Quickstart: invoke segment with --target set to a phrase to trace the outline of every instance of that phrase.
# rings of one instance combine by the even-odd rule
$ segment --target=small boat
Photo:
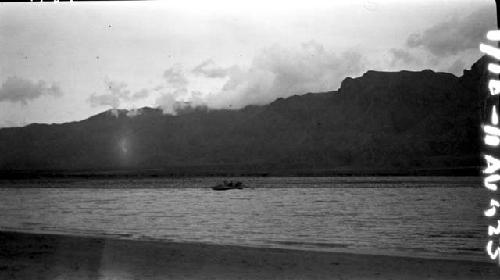
[[[213,187],[212,186],[212,190],[218,191],[222,191],[234,189],[242,189],[244,188],[242,182],[237,181],[237,182],[230,181],[230,182],[225,181],[221,184],[219,184]]]

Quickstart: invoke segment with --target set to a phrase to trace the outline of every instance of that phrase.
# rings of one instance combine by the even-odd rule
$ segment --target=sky
[[[389,71],[430,69],[459,75],[480,57],[479,42],[486,42],[485,33],[497,26],[493,0],[415,0],[407,1],[385,0],[307,0],[259,0],[249,1],[211,0],[184,0],[180,1],[152,1],[53,3],[0,3],[0,127],[22,126],[31,123],[58,123],[82,120],[109,109],[129,109],[130,118],[140,113],[138,109],[145,106],[162,108],[165,114],[175,114],[178,107],[186,105],[237,109],[252,104],[267,104],[280,97],[338,89],[342,80],[347,77],[358,77],[368,70]]]

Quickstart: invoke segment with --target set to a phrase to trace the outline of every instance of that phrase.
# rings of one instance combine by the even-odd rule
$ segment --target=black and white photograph
[[[500,107],[500,3],[490,0],[260,0],[40,1],[0,2],[0,280],[321,279],[350,280],[500,280],[500,128],[498,114]]]

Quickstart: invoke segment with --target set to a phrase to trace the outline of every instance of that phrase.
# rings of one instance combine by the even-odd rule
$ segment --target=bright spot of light
[[[128,144],[128,143],[127,139],[122,139],[119,143],[119,147],[122,153],[123,154],[127,154],[129,149]]]

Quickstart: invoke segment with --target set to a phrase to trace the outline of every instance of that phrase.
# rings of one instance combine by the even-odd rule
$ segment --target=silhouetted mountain
[[[183,170],[188,173],[230,170],[246,173],[301,173],[335,170],[385,170],[445,169],[479,166],[481,105],[485,96],[485,56],[461,77],[446,73],[437,73],[430,70],[390,72],[369,71],[359,78],[345,78],[338,91],[306,94],[278,100],[263,106],[248,106],[239,110],[184,109],[177,116],[165,115],[158,109],[143,108],[139,116],[127,117],[128,110],[107,111],[82,121],[62,124],[32,124],[22,128],[0,128],[0,171],[23,170],[96,171],[153,169],[162,171]]]

